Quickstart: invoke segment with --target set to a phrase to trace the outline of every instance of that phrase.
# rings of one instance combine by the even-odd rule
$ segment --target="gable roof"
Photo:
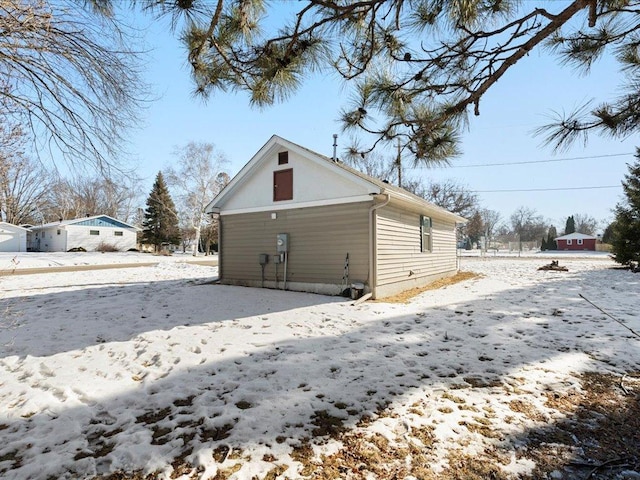
[[[11,229],[29,231],[29,229],[24,227],[13,224],[8,222],[0,221],[0,228],[4,228]]]
[[[466,222],[466,219],[434,204],[404,189],[382,181],[359,171],[341,162],[332,159],[274,134],[233,178],[230,182],[205,208],[205,212],[210,213],[222,207],[227,199],[231,197],[243,182],[249,176],[267,159],[268,153],[280,147],[296,152],[307,159],[323,166],[351,181],[366,187],[371,195],[388,195],[393,198],[406,202],[457,222]]]
[[[564,240],[583,239],[597,239],[597,237],[591,235],[575,232],[570,234],[565,235],[555,238],[556,242],[558,240]]]
[[[96,215],[94,216],[84,217],[56,222],[52,222],[45,224],[34,226],[33,225],[32,230],[36,230],[63,226],[80,225],[85,224],[88,226],[97,226],[119,228],[123,228],[139,230],[139,228],[135,226],[119,220],[107,215]]]

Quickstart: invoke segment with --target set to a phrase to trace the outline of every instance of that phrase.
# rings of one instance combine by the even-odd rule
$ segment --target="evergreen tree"
[[[545,238],[546,237],[542,237],[540,250],[543,251],[544,251],[548,250],[547,241]]]
[[[629,174],[625,175],[625,181],[622,182],[623,189],[626,199],[616,205],[615,212],[615,218],[613,224],[613,230],[612,251],[615,261],[624,265],[633,265],[637,266],[640,261],[640,149],[636,149],[636,162],[632,165],[628,165]]]
[[[357,153],[366,153],[379,144],[395,145],[400,139],[404,151],[419,161],[445,161],[455,155],[470,115],[480,115],[483,104],[489,109],[499,96],[500,82],[517,64],[542,54],[558,56],[559,62],[586,74],[592,65],[604,57],[615,61],[619,71],[626,72],[601,95],[611,101],[594,101],[564,115],[558,114],[542,132],[549,143],[560,148],[584,140],[590,130],[621,139],[640,131],[637,74],[640,64],[638,52],[638,2],[630,0],[581,0],[526,2],[518,0],[425,0],[417,1],[395,0],[340,1],[312,0],[304,2],[286,2],[291,8],[281,9],[281,3],[264,0],[140,0],[133,3],[160,16],[169,16],[171,26],[180,33],[197,94],[206,97],[220,92],[242,90],[249,92],[251,105],[262,107],[289,99],[314,72],[332,69],[352,87],[352,99],[340,113],[344,128],[364,134],[368,147],[353,145]],[[88,0],[93,4],[110,6],[115,0]],[[526,82],[522,82],[518,97],[526,97]],[[496,97],[489,93],[498,88]]]
[[[163,244],[168,244],[175,245],[180,243],[180,236],[179,221],[174,203],[170,195],[162,173],[159,172],[154,183],[152,190],[147,200],[143,223],[142,242],[154,245],[156,252],[160,250]]]
[[[549,228],[546,243],[546,249],[549,250],[557,250],[557,243],[554,239],[558,236],[557,233],[556,227],[552,225]]]
[[[568,217],[566,223],[565,228],[564,235],[569,235],[567,234],[575,233],[575,221],[573,215]]]
[[[602,240],[603,243],[608,244],[612,243],[613,239],[614,231],[614,222],[612,222],[606,227],[603,233]]]

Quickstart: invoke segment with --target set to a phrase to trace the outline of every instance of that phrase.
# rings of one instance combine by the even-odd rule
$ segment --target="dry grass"
[[[396,295],[380,299],[372,300],[373,302],[392,303],[407,303],[415,297],[427,291],[440,289],[464,281],[476,278],[480,278],[483,276],[477,273],[460,271],[453,276],[442,278],[422,287],[417,287],[400,293]]]
[[[494,439],[504,439],[500,430],[491,420],[496,416],[491,408],[483,408],[484,413],[460,424],[471,433],[491,439],[481,451],[469,456],[462,448],[464,442],[447,450],[444,469],[436,473],[430,466],[441,460],[435,456],[438,441],[433,434],[433,427],[412,428],[407,436],[390,441],[378,433],[365,433],[362,428],[348,429],[325,412],[317,412],[310,421],[317,427],[316,438],[303,440],[291,453],[291,457],[301,464],[300,474],[306,479],[323,480],[345,479],[364,480],[369,478],[400,479],[410,476],[421,480],[514,479],[501,468],[510,462],[511,455],[532,460],[537,465],[529,475],[521,474],[516,478],[527,479],[550,478],[556,478],[623,479],[622,471],[640,471],[640,373],[630,374],[624,378],[610,374],[587,373],[580,376],[582,389],[561,394],[548,393],[546,406],[566,414],[566,419],[555,423],[548,422],[526,432],[512,443],[497,447]],[[279,464],[275,456],[268,454],[262,459],[274,465],[255,480],[290,479],[285,465]],[[236,462],[219,470],[214,480],[229,480],[242,467],[244,455],[241,449],[234,449]],[[527,401],[511,401],[508,405],[513,412],[541,421],[543,416]],[[173,462],[174,476],[197,479],[200,473],[182,457]],[[105,480],[157,480],[157,474],[144,476],[139,472],[119,472],[95,478]],[[321,444],[329,437],[339,440],[343,447],[329,455],[315,456],[312,444]],[[159,410],[139,418],[143,422],[151,422],[165,413]],[[216,451],[213,456],[219,464],[226,459],[228,451]],[[462,399],[445,392],[444,397],[459,405]],[[382,409],[376,417],[395,415],[389,409]]]

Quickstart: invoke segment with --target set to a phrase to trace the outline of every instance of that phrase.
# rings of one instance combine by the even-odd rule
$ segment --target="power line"
[[[490,190],[474,190],[475,193],[489,193],[530,192],[558,191],[579,190],[607,189],[610,188],[621,188],[621,185],[612,185],[608,186],[594,186],[572,187],[550,188],[519,189]]]
[[[633,155],[633,152],[629,153],[625,153],[609,154],[588,156],[574,157],[558,159],[534,160],[530,161],[512,162],[493,163],[481,164],[462,165],[440,166],[433,166],[435,167],[425,166],[414,167],[411,169],[451,168],[471,168],[482,167],[505,166],[515,165],[534,164],[550,163],[591,159],[615,157]]]

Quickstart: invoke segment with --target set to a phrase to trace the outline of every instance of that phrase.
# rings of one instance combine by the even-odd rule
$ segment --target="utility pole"
[[[397,142],[397,152],[396,165],[398,172],[398,185],[401,189],[402,187],[402,175],[401,154],[401,149],[400,140],[398,137]]]

